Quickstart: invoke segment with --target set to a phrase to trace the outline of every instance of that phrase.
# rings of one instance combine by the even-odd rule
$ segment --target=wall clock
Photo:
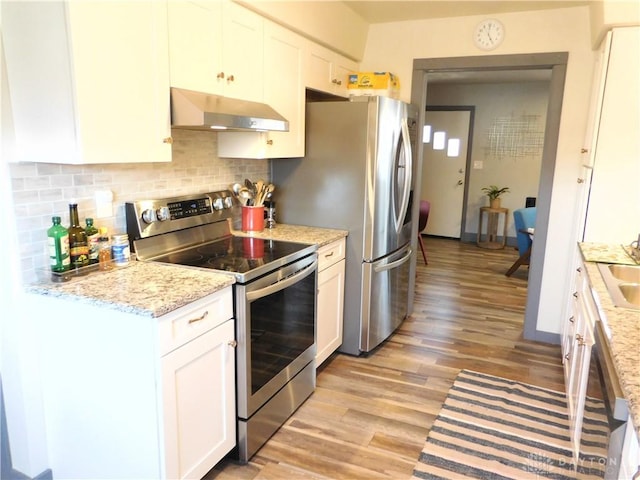
[[[505,32],[503,24],[499,21],[495,19],[487,19],[480,22],[476,27],[473,38],[475,45],[479,48],[485,50],[491,50],[500,45],[504,38]]]

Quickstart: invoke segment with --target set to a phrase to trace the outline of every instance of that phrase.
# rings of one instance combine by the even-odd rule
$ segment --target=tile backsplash
[[[92,217],[96,225],[107,227],[110,234],[126,231],[124,203],[128,201],[149,198],[158,198],[227,189],[233,183],[248,178],[269,180],[269,160],[217,158],[217,133],[173,129],[173,161],[168,163],[69,165],[41,163],[22,163],[9,165],[20,249],[19,253],[24,282],[29,283],[35,280],[39,269],[48,269],[48,262],[46,230],[51,226],[51,217],[55,215],[61,216],[63,226],[69,226],[69,203],[73,198],[77,201],[81,225],[85,224],[85,218]],[[113,193],[113,216],[97,218],[95,192],[109,190]]]

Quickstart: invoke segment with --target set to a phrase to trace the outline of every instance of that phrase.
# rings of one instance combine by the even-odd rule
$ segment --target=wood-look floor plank
[[[247,465],[239,465],[231,459],[224,460],[207,475],[206,479],[277,480],[286,479],[319,480],[392,479],[409,478],[427,435],[458,372],[462,369],[471,369],[561,391],[564,387],[559,347],[524,340],[522,334],[527,288],[527,267],[522,267],[510,277],[503,275],[517,257],[516,249],[485,250],[453,240],[425,237],[429,263],[426,267],[419,258],[414,312],[383,345],[370,354],[359,357],[335,354],[318,370],[316,391],[285,423]]]

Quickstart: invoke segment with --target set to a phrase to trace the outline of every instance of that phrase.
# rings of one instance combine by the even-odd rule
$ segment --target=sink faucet
[[[631,254],[632,257],[635,261],[640,262],[640,235],[639,233],[638,238],[638,239],[630,244]]]

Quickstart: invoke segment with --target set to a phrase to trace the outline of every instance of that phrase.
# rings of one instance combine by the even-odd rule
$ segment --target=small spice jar
[[[130,249],[128,235],[126,234],[114,234],[111,238],[112,257],[113,261],[116,266],[125,266],[129,263],[130,257]]]

